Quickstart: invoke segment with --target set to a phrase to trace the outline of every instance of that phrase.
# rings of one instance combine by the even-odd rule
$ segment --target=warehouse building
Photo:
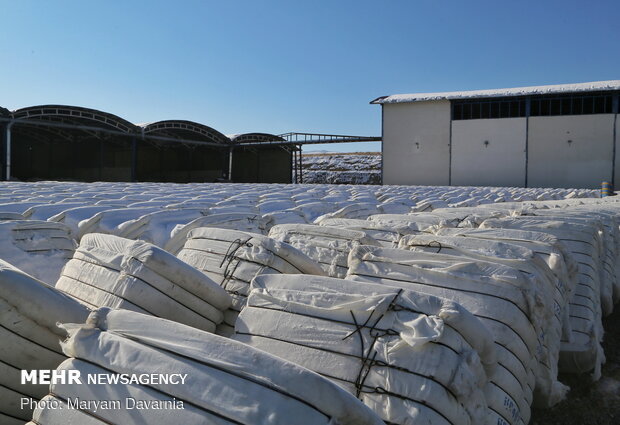
[[[285,140],[277,135],[261,133],[247,133],[230,138],[210,127],[200,123],[183,120],[168,120],[147,124],[137,125],[111,113],[77,106],[57,105],[39,105],[11,111],[0,107],[0,164],[2,171],[0,180],[34,181],[39,180],[112,181],[201,182],[227,181],[246,182],[292,183],[293,147],[279,145]]]
[[[620,80],[587,83],[506,89],[396,95],[379,97],[370,103],[382,105],[383,184],[428,185],[456,185],[534,187],[563,187],[596,188],[605,180],[620,188],[620,142],[617,128],[620,88]]]

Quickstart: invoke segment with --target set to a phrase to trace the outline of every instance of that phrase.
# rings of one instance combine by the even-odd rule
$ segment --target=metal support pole
[[[295,148],[293,151],[293,160],[294,178],[294,183],[298,184],[298,177],[297,158],[297,151]]]
[[[134,135],[131,140],[131,181],[136,183],[137,179],[137,139]]]
[[[232,182],[233,161],[233,149],[235,149],[231,146],[229,149],[229,155],[228,174],[228,180]]]
[[[13,120],[6,125],[5,132],[5,174],[4,176],[6,181],[10,181],[11,177],[11,129],[14,123]]]
[[[299,160],[299,183],[302,184],[303,182],[303,177],[302,158],[302,146],[300,143],[299,148],[299,156],[298,154]]]

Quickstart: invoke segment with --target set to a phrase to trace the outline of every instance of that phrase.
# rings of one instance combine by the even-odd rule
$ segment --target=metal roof
[[[97,110],[82,107],[63,105],[38,105],[19,109],[12,112],[12,118],[20,120],[43,120],[61,122],[69,124],[82,125],[95,125],[126,133],[137,132],[137,126],[113,114]]]
[[[427,101],[478,98],[503,97],[555,94],[589,92],[612,91],[620,90],[620,80],[611,80],[607,81],[589,82],[584,83],[525,87],[483,90],[427,93],[399,94],[379,97],[369,102],[373,104],[405,103]]]
[[[223,144],[231,144],[230,139],[218,131],[212,128],[202,124],[185,120],[164,120],[139,126],[143,129],[144,134],[156,134],[172,138],[177,138],[187,140],[205,141]]]
[[[285,141],[285,139],[279,136],[273,134],[263,133],[246,133],[242,134],[238,134],[229,136],[233,144],[248,143],[256,143],[265,142],[265,143],[278,141],[281,142]]]

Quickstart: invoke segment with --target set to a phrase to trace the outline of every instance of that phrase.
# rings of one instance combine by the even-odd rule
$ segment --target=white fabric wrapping
[[[228,213],[226,214],[214,214],[198,218],[184,225],[179,225],[175,227],[171,233],[171,238],[165,245],[165,250],[175,255],[182,249],[187,238],[187,234],[193,229],[201,227],[208,227],[223,228],[261,234],[267,234],[266,230],[269,226],[269,218],[258,214],[238,213]]]
[[[140,241],[132,241],[115,236],[100,234],[87,234],[82,239],[73,259],[67,264],[56,286],[89,305],[99,307],[104,306],[128,309],[171,319],[209,331],[214,331],[216,324],[223,320],[223,313],[231,304],[231,299],[223,289],[204,274],[165,251],[153,245]]]
[[[227,291],[233,299],[232,311],[224,316],[224,326],[230,331],[235,324],[236,316],[244,307],[249,290],[250,282],[256,275],[266,273],[296,273],[324,275],[323,270],[311,259],[301,252],[290,245],[259,234],[226,229],[208,228],[197,228],[190,231],[187,236],[187,240],[182,250],[177,255],[179,259],[201,271]],[[228,334],[222,330],[219,334]]]
[[[405,424],[426,423],[450,423],[454,424],[481,423],[487,414],[483,391],[487,381],[485,370],[490,371],[495,368],[495,352],[491,335],[472,315],[455,303],[430,296],[383,286],[330,278],[301,275],[262,275],[254,278],[248,304],[237,321],[235,339],[285,358],[324,375],[359,397],[389,423]]]
[[[490,219],[481,224],[481,228],[505,228],[536,231],[549,233],[555,236],[562,242],[573,257],[578,266],[577,283],[569,305],[569,312],[571,324],[571,337],[569,341],[562,342],[559,365],[560,371],[572,373],[581,373],[591,371],[594,379],[599,379],[601,366],[604,361],[604,353],[600,344],[603,335],[601,297],[601,263],[600,259],[603,247],[599,230],[596,225],[589,225],[569,218],[562,220],[551,218],[525,216],[508,219]]]
[[[389,226],[384,226],[378,223],[367,220],[343,218],[325,218],[318,220],[315,222],[321,226],[345,228],[355,230],[361,230],[379,242],[379,245],[390,248],[397,248],[399,240],[404,235]]]
[[[103,308],[91,314],[86,325],[65,325],[71,336],[62,346],[66,354],[84,362],[76,361],[62,365],[67,368],[75,366],[85,370],[104,370],[117,373],[175,373],[188,374],[184,385],[151,384],[147,387],[126,386],[51,385],[51,393],[61,393],[63,398],[93,395],[109,400],[120,394],[132,394],[149,399],[177,399],[193,407],[176,415],[164,413],[158,417],[136,410],[126,412],[106,411],[97,412],[112,424],[147,423],[150,418],[163,425],[182,423],[187,424],[290,424],[292,420],[298,425],[381,425],[381,420],[355,398],[320,376],[303,368],[243,344],[173,322],[124,310],[111,310]],[[47,422],[60,425],[65,422]]]
[[[20,400],[23,396],[38,399],[45,395],[46,387],[41,385],[21,384],[20,370],[43,369],[55,369],[65,358],[60,347],[60,341],[67,336],[65,331],[57,326],[58,321],[80,322],[86,319],[90,311],[68,296],[20,271],[11,265],[0,260],[0,414],[25,422],[30,419],[32,411],[28,408],[21,409]]]
[[[0,259],[8,262],[21,270],[50,285],[54,285],[58,278],[63,267],[71,257],[76,247],[76,243],[70,235],[70,229],[62,224],[36,220],[13,220],[9,221],[0,221]]]
[[[375,240],[362,230],[345,229],[333,227],[325,227],[314,225],[305,225],[285,224],[272,227],[269,233],[269,237],[290,244],[317,262],[329,276],[342,278],[346,275],[348,266],[347,261],[348,256],[353,248],[362,245],[380,246],[379,242]]]
[[[494,336],[498,353],[498,366],[490,377],[493,384],[486,387],[486,395],[491,413],[486,423],[493,423],[503,420],[510,424],[527,423],[529,419],[538,360],[544,355],[545,349],[538,337],[547,317],[542,300],[544,295],[529,278],[516,270],[499,264],[470,260],[442,254],[430,254],[372,247],[359,247],[351,252],[349,259],[349,272],[348,279],[385,284],[434,295],[456,301],[478,317]]]
[[[558,279],[552,272],[542,258],[529,249],[513,244],[495,241],[469,238],[432,235],[409,235],[401,239],[399,248],[423,252],[440,252],[451,255],[500,263],[516,269],[530,277],[540,291],[548,319],[539,331],[539,345],[544,347],[544,352],[539,358],[539,366],[536,375],[535,404],[540,407],[550,407],[561,401],[565,396],[568,390],[566,386],[557,381],[557,369],[563,325],[563,321],[567,318],[568,306],[570,294],[559,283]]]

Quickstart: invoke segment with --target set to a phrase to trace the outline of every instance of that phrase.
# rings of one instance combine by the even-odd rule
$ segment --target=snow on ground
[[[309,153],[303,154],[302,160],[303,176],[304,183],[352,184],[370,184],[372,185],[381,184],[381,154],[378,152],[370,152],[366,153]]]

